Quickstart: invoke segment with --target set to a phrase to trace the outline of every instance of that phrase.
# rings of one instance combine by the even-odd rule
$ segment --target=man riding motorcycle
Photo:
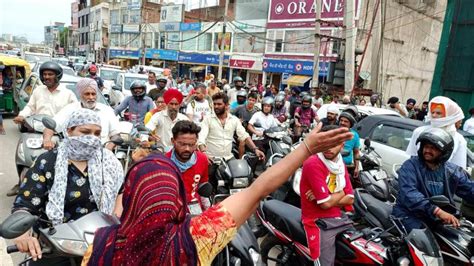
[[[153,89],[151,89],[148,93],[148,97],[150,97],[154,102],[158,97],[159,95],[163,95],[164,93],[167,89],[166,84],[167,84],[167,80],[166,77],[162,76],[161,76],[157,78],[156,83],[157,87]]]
[[[282,94],[278,94],[275,98],[275,105],[273,109],[272,114],[275,118],[277,118],[280,123],[282,123],[286,121],[289,116],[289,111],[285,106],[285,98],[284,93]]]
[[[97,75],[97,66],[93,64],[89,68],[89,75],[87,77],[92,79],[96,81],[99,89],[100,90],[102,91],[104,87],[104,82],[102,78]]]
[[[278,122],[272,114],[272,111],[274,103],[274,99],[268,96],[263,99],[262,104],[262,111],[257,112],[253,115],[248,124],[248,131],[253,134],[252,138],[255,144],[260,150],[264,151],[268,150],[269,146],[268,147],[269,140],[264,137],[264,131],[273,127],[278,126]],[[258,126],[255,125],[258,124]]]
[[[444,130],[439,128],[430,128],[420,134],[416,142],[421,144],[418,150],[418,156],[414,156],[404,162],[398,172],[398,179],[400,188],[397,200],[392,212],[394,216],[400,218],[408,233],[413,229],[431,225],[438,219],[445,223],[450,224],[456,227],[460,225],[459,220],[453,215],[432,204],[429,200],[430,197],[438,195],[445,195],[454,206],[453,198],[454,194],[471,203],[474,203],[474,181],[470,180],[469,174],[462,168],[448,161],[454,149],[454,141],[451,135]]]
[[[142,81],[136,80],[131,84],[130,89],[132,95],[125,98],[115,109],[115,115],[119,114],[123,111],[128,108],[128,113],[125,114],[126,118],[128,115],[128,120],[135,125],[143,125],[146,113],[154,108],[153,100],[149,97],[145,96],[146,92],[146,84]]]
[[[233,87],[227,91],[227,94],[229,98],[229,102],[232,103],[236,101],[237,101],[237,92],[243,89],[244,85],[244,81],[243,80],[240,76],[236,76],[235,78],[234,76],[233,83],[234,87]]]

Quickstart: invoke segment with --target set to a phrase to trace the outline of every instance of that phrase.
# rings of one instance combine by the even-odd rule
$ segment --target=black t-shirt
[[[43,219],[48,220],[45,211],[49,193],[54,182],[55,170],[55,166],[57,155],[56,149],[40,155],[36,160],[32,168],[30,168],[25,177],[21,183],[19,193],[14,203],[14,210],[22,209],[26,210],[35,215],[39,215]],[[68,167],[67,185],[66,192],[64,212],[64,222],[71,220],[76,220],[85,215],[93,211],[97,211],[98,209],[90,189],[89,177],[74,166],[71,162]],[[87,174],[87,167],[83,172]]]

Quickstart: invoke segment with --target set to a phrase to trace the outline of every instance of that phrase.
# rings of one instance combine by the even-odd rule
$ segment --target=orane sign
[[[270,0],[270,7],[268,19],[268,28],[284,28],[285,26],[294,26],[294,23],[298,23],[297,27],[303,22],[302,26],[314,26],[315,15],[316,9],[314,0]],[[321,17],[323,20],[342,21],[344,16],[344,10],[345,0],[321,0]],[[355,1],[356,20],[359,17],[359,8],[360,0],[347,0],[350,1]]]

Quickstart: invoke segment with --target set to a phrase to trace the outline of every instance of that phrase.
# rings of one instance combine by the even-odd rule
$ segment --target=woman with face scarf
[[[429,123],[429,125],[420,127],[414,131],[411,139],[406,151],[410,156],[417,156],[417,152],[418,148],[416,144],[416,141],[421,133],[430,128],[440,128],[446,130],[454,139],[454,150],[448,161],[464,168],[467,168],[467,142],[461,134],[457,132],[455,124],[460,120],[464,120],[464,115],[462,110],[455,102],[448,98],[443,96],[436,96],[429,102],[428,109],[428,113],[425,120]]]
[[[20,190],[13,206],[13,211],[27,211],[55,225],[77,219],[93,211],[101,211],[108,214],[112,214],[118,192],[123,182],[123,171],[121,165],[112,152],[102,147],[100,140],[101,127],[100,118],[93,110],[81,108],[72,113],[65,125],[64,139],[56,149],[46,152],[38,157],[32,167],[27,173],[20,186]],[[41,259],[41,249],[36,238],[32,237],[29,232],[15,239],[15,243],[21,252],[29,252],[33,258],[32,265],[60,265],[69,263],[68,258]],[[47,223],[41,223],[39,227],[46,227]]]

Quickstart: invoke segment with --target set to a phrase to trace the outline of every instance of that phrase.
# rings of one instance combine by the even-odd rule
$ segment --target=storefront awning
[[[190,70],[190,71],[195,72],[200,72],[204,71],[206,67],[204,66],[193,66],[195,67],[191,67]]]
[[[309,76],[296,75],[292,75],[291,78],[290,76],[286,82],[287,85],[302,86],[304,86],[305,83],[311,79],[313,78]]]

